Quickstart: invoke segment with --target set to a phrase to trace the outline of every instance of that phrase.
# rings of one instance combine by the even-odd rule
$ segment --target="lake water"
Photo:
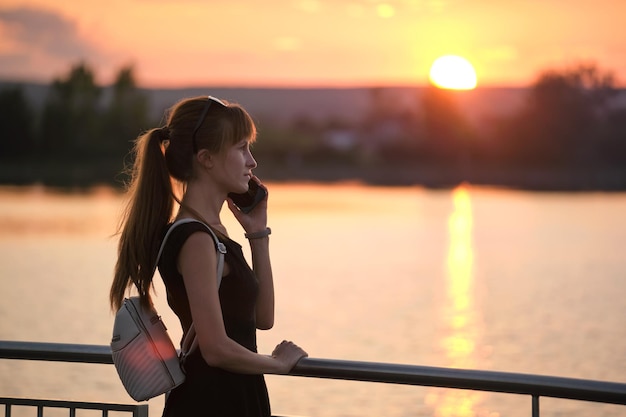
[[[452,190],[428,190],[416,187],[385,188],[353,184],[270,184],[270,227],[277,300],[277,324],[272,330],[259,333],[259,351],[268,354],[279,340],[290,339],[304,347],[311,357],[506,371],[626,382],[626,193],[542,193],[462,187]],[[88,194],[59,194],[36,188],[0,190],[0,339],[107,345],[110,339],[112,316],[106,301],[116,255],[115,228],[124,203],[122,197],[103,187]],[[530,416],[530,397],[522,396],[271,375],[267,377],[274,414],[317,417],[396,416]],[[0,396],[131,403],[112,366],[0,360]],[[544,398],[541,402],[542,416],[626,416],[625,407]],[[180,335],[176,319],[167,309],[161,284],[157,286],[157,305],[176,341]],[[241,228],[225,213],[226,222],[234,239],[244,241]],[[151,416],[160,416],[163,399],[150,400]]]

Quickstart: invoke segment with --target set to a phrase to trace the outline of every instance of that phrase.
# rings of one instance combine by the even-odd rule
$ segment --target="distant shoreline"
[[[590,171],[578,170],[574,172],[563,170],[500,169],[473,167],[443,167],[419,165],[411,166],[407,164],[381,164],[374,166],[353,166],[337,164],[330,164],[322,166],[308,166],[288,167],[261,163],[255,172],[262,179],[269,182],[315,182],[322,183],[355,182],[378,186],[421,186],[426,188],[443,189],[452,188],[462,183],[468,183],[479,186],[505,188],[534,191],[575,192],[581,191],[618,192],[626,191],[626,170],[602,171]],[[122,168],[119,163],[113,164],[108,161],[83,163],[51,162],[0,161],[0,186],[17,187],[25,187],[37,185],[62,189],[88,189],[95,186],[105,185],[122,190],[127,179],[122,173]]]
[[[324,182],[357,181],[377,185],[418,185],[431,188],[447,188],[463,182],[479,185],[543,191],[626,191],[626,166],[603,167],[600,163],[586,167],[573,166],[559,169],[510,168],[497,161],[490,160],[487,167],[478,161],[466,166],[453,165],[451,161],[444,165],[389,161],[370,164],[355,162],[358,158],[346,157],[345,153],[341,156],[353,161],[347,163],[319,161],[292,164],[286,157],[277,164],[259,159],[258,176],[269,181],[307,181]],[[310,88],[238,87],[207,87],[140,89],[148,95],[152,116],[159,120],[164,110],[182,98],[210,93],[242,104],[257,121],[261,133],[270,136],[278,132],[284,142],[265,152],[271,158],[281,159],[275,154],[290,146],[293,126],[302,123],[312,126],[327,126],[339,121],[341,126],[360,126],[378,101],[372,98],[384,90],[381,101],[392,103],[404,109],[416,109],[419,93],[427,87],[414,86]],[[98,153],[80,161],[48,159],[0,159],[0,184],[17,186],[36,184],[64,188],[89,187],[98,183],[122,188],[125,178],[120,173],[124,169],[122,156],[111,156],[104,158]],[[516,110],[524,101],[528,88],[518,87],[481,87],[455,95],[461,112],[478,131],[491,129],[493,119]],[[35,107],[44,106],[49,85],[11,81],[0,81],[0,88],[19,85]],[[618,99],[626,108],[626,89],[621,89]],[[102,94],[106,99],[111,92],[106,86]]]

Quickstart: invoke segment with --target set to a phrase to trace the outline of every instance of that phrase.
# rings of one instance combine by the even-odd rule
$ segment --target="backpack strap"
[[[178,226],[182,224],[194,222],[199,223],[205,226],[205,227],[213,238],[215,242],[218,256],[217,262],[218,272],[217,276],[218,282],[218,289],[220,285],[222,277],[223,269],[224,254],[226,253],[226,246],[221,242],[213,231],[209,226],[202,222],[198,220],[190,218],[184,218],[174,222],[165,235],[159,249],[155,263],[154,270],[153,274],[156,271],[160,257],[164,249],[167,239],[173,230]]]
[[[159,260],[165,246],[167,239],[173,230],[178,226],[182,224],[194,222],[202,224],[208,231],[213,238],[215,242],[217,254],[217,277],[218,289],[220,288],[221,284],[224,266],[224,256],[226,252],[226,247],[218,238],[211,228],[206,224],[198,220],[191,218],[183,218],[173,223],[164,237],[158,252],[153,273],[156,272]],[[186,357],[198,346],[195,329],[193,321],[182,342],[180,358],[183,363]]]

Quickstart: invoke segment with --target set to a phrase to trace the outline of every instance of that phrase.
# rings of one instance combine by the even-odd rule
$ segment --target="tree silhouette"
[[[527,100],[521,112],[505,122],[499,132],[502,142],[506,142],[504,155],[506,159],[515,164],[527,166],[552,167],[568,167],[581,164],[594,164],[598,159],[598,137],[604,129],[610,112],[607,104],[616,92],[614,76],[610,73],[601,71],[594,65],[580,65],[572,69],[561,72],[552,70],[542,73],[531,89]]]
[[[8,158],[35,153],[34,133],[33,128],[35,114],[32,108],[20,87],[12,87],[0,92],[0,130],[2,134],[0,137],[0,154],[4,158]]]
[[[93,72],[82,62],[74,67],[66,79],[58,79],[53,82],[44,107],[40,132],[43,147],[46,152],[55,155],[77,156],[94,153],[93,145],[98,142],[98,137],[100,133],[100,112],[99,101],[102,89],[96,85]]]
[[[101,149],[108,153],[118,154],[128,151],[132,146],[132,141],[144,130],[148,129],[150,124],[148,119],[149,105],[147,97],[137,86],[132,67],[125,67],[120,70],[112,87],[112,98],[104,117],[104,121]]]
[[[457,165],[466,163],[472,143],[473,133],[467,121],[458,109],[455,99],[455,94],[463,94],[459,91],[441,89],[431,85],[425,90],[421,99],[422,107],[422,122],[429,155],[437,162],[447,162]]]

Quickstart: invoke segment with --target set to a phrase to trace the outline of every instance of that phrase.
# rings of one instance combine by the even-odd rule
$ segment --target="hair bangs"
[[[232,128],[232,136],[228,139],[231,145],[243,140],[247,140],[253,143],[256,139],[257,130],[254,122],[251,117],[242,107],[236,105],[232,105],[228,107],[230,123]]]

